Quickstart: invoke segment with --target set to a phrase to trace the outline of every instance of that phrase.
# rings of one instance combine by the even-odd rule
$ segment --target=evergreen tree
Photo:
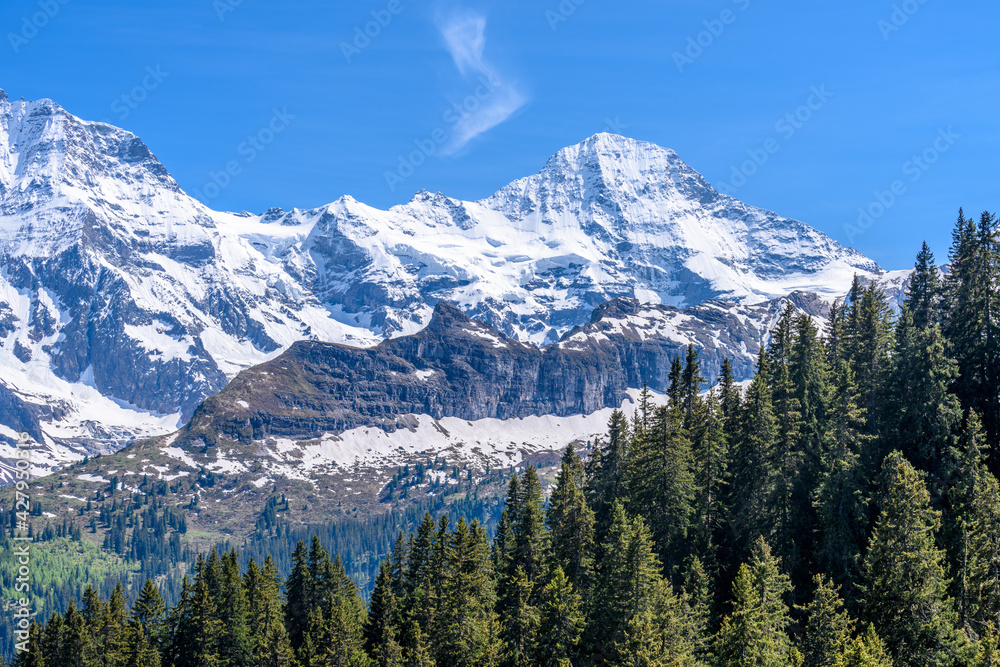
[[[692,550],[713,574],[717,574],[719,567],[718,550],[721,540],[725,517],[724,499],[728,483],[728,444],[725,425],[726,418],[717,400],[715,392],[710,392],[707,398],[699,403],[691,428],[693,471],[692,533],[691,538]]]
[[[299,540],[291,556],[291,570],[285,585],[287,602],[285,606],[285,620],[293,649],[298,650],[302,645],[309,622],[309,614],[314,604],[311,588],[311,581],[308,558],[305,544]]]
[[[130,622],[134,625],[140,627],[152,646],[161,647],[165,638],[164,629],[166,606],[159,589],[151,579],[147,579],[142,588],[132,608]]]
[[[845,355],[859,388],[859,405],[864,409],[867,422],[867,433],[874,435],[879,434],[880,403],[885,392],[886,376],[889,366],[892,338],[892,314],[884,294],[874,283],[862,288],[856,276],[845,308],[843,332]]]
[[[656,409],[650,427],[643,437],[635,440],[629,460],[627,476],[630,509],[635,514],[642,515],[650,526],[657,549],[665,560],[668,568],[680,564],[685,556],[685,544],[693,510],[694,481],[693,477],[690,442],[684,429],[682,409],[665,406]]]
[[[956,385],[957,393],[965,406],[974,409],[982,418],[988,443],[996,443],[1000,426],[1000,405],[998,397],[998,381],[1000,377],[1000,336],[997,329],[999,312],[998,306],[998,284],[1000,280],[1000,261],[995,218],[988,212],[983,212],[978,225],[971,219],[966,220],[961,210],[953,234],[953,243],[950,256],[951,264],[947,282],[948,304],[946,320],[948,338],[958,364],[959,376]],[[998,464],[993,461],[994,473]]]
[[[544,588],[541,595],[540,624],[534,664],[543,667],[570,667],[582,634],[585,623],[580,596],[574,590],[570,581],[563,572],[561,567],[557,565],[548,584]]]
[[[807,620],[805,632],[801,646],[804,662],[807,667],[832,667],[839,656],[845,653],[851,638],[853,624],[843,607],[843,602],[836,587],[821,574],[814,577],[815,589],[812,601],[802,609]]]
[[[797,665],[802,657],[792,645],[787,633],[790,622],[789,610],[784,600],[791,589],[790,579],[779,571],[779,563],[762,537],[755,543],[750,561],[740,567],[733,585],[733,611],[724,621],[715,641],[719,667],[743,667],[747,665],[776,666]]]
[[[1000,615],[1000,486],[985,464],[986,455],[981,424],[976,413],[970,411],[963,429],[961,441],[962,453],[955,484],[950,490],[948,513],[945,527],[954,575],[952,589],[957,606],[959,626],[973,639],[978,639],[986,630],[987,625]]]
[[[244,585],[247,601],[247,617],[251,648],[251,664],[255,667],[279,667],[293,664],[293,652],[288,633],[285,626],[281,600],[280,581],[275,563],[272,557],[268,554],[262,568],[258,568],[255,561],[251,560],[244,576]]]
[[[888,456],[883,466],[879,515],[864,564],[866,581],[862,593],[866,618],[873,624],[896,660],[909,665],[926,666],[951,664],[956,652],[955,614],[952,601],[947,595],[948,580],[946,576],[943,553],[934,542],[940,523],[940,513],[931,507],[930,497],[920,473],[897,451]]]
[[[718,384],[718,402],[722,412],[725,436],[728,442],[733,442],[738,434],[739,420],[742,396],[733,374],[732,364],[729,359],[725,358],[722,363]]]
[[[991,622],[987,626],[985,634],[978,644],[975,656],[971,663],[972,667],[996,667],[1000,666],[1000,637],[997,632],[995,625]]]
[[[433,643],[438,664],[459,667],[489,667],[496,664],[498,656],[497,633],[497,619],[494,611],[495,595],[490,574],[489,547],[485,531],[476,521],[469,525],[460,519],[453,534],[448,539],[446,566],[449,574],[444,583],[442,605],[436,622]]]
[[[365,636],[366,645],[375,662],[378,667],[395,667],[402,664],[402,650],[397,640],[398,608],[392,584],[392,568],[391,561],[387,560],[382,562],[372,595],[369,607]]]
[[[869,524],[867,467],[865,463],[865,453],[874,440],[873,436],[867,435],[863,410],[857,404],[857,393],[848,363],[840,359],[836,375],[828,419],[827,439],[819,482],[814,495],[820,531],[816,559],[851,598],[861,573],[861,557],[866,545]]]
[[[222,624],[222,631],[219,640],[219,660],[229,667],[242,667],[250,664],[252,647],[248,619],[248,607],[244,583],[240,573],[238,557],[234,550],[222,557],[220,587],[220,595],[217,599],[219,610],[219,619]]]
[[[593,456],[588,460],[587,473],[587,495],[595,514],[596,538],[601,542],[611,522],[614,501],[624,496],[626,469],[627,465],[629,432],[627,421],[621,411],[615,410],[610,418],[606,442],[598,442]]]
[[[43,638],[43,627],[38,623],[32,620],[29,631],[27,650],[19,653],[14,663],[18,667],[45,667],[46,663],[45,658],[47,645]],[[52,618],[54,621],[55,615]]]
[[[533,604],[534,588],[523,568],[519,564],[505,584],[509,587],[506,596],[504,611],[501,617],[501,636],[504,646],[500,664],[506,667],[529,667],[535,654],[539,631],[540,615],[537,607]]]
[[[918,331],[922,331],[941,322],[941,298],[943,289],[934,257],[927,243],[924,242],[915,262],[914,271],[911,275],[904,304],[912,315],[914,326]]]
[[[774,477],[772,455],[777,437],[777,428],[768,380],[770,373],[768,355],[762,354],[759,359],[758,370],[747,391],[746,397],[742,404],[741,428],[732,451],[732,470],[729,505],[730,509],[730,565],[738,566],[754,537],[768,533],[774,527],[769,514],[773,510],[769,505]]]
[[[636,637],[656,636],[653,642],[659,648],[656,655],[673,655],[679,660],[689,659],[693,650],[689,629],[684,625],[679,603],[660,573],[662,566],[654,551],[650,532],[641,517],[629,518],[619,501],[613,506],[612,522],[602,551],[593,615],[588,626],[588,644],[592,654],[612,664],[627,664],[628,653],[636,647]]]
[[[411,628],[409,633],[413,640],[413,646],[405,652],[405,663],[406,667],[435,667],[436,664],[431,651],[427,643],[427,637],[422,631],[419,625],[414,623]]]
[[[592,583],[594,566],[594,528],[595,520],[593,511],[587,503],[583,488],[585,481],[583,465],[572,445],[568,445],[563,455],[555,486],[550,497],[546,518],[549,534],[550,561],[563,572],[576,591],[589,591]]]
[[[123,651],[120,664],[126,667],[159,667],[161,662],[159,653],[151,637],[147,635],[144,627],[136,622],[131,622],[128,629],[128,642]]]
[[[57,654],[57,663],[62,667],[87,667],[87,663],[94,660],[93,643],[85,617],[77,609],[73,601],[71,601],[62,623],[60,644]]]
[[[836,656],[834,667],[893,667],[894,664],[885,644],[875,632],[873,626],[868,626],[867,630],[862,634],[848,642],[846,649],[840,654]]]
[[[701,366],[698,353],[694,346],[689,344],[687,350],[685,364],[681,379],[681,400],[683,408],[684,424],[685,428],[690,428],[698,405],[701,386],[705,383],[705,378],[701,376]]]

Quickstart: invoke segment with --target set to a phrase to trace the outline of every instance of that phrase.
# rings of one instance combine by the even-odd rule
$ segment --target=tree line
[[[717,385],[706,393],[696,350],[672,362],[669,391],[661,402],[644,390],[633,415],[614,411],[606,433],[585,461],[568,446],[548,500],[533,467],[510,480],[503,512],[491,536],[481,522],[426,515],[414,533],[398,533],[390,555],[381,563],[367,604],[338,556],[333,558],[318,538],[297,545],[283,583],[272,558],[242,568],[235,552],[200,557],[176,604],[167,610],[150,582],[128,612],[121,592],[102,602],[94,595],[35,626],[20,665],[247,665],[620,666],[994,666],[1000,664],[1000,501],[998,433],[1000,426],[999,250],[994,216],[969,221],[960,211],[946,274],[939,271],[925,243],[897,318],[879,287],[856,280],[847,299],[834,305],[822,333],[812,318],[786,309],[747,387],[737,385],[727,362]]]

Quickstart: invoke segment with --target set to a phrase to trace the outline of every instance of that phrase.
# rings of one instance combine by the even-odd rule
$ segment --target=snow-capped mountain
[[[239,371],[272,358],[297,340],[312,339],[362,346],[426,327],[436,303],[444,299],[517,341],[536,345],[555,342],[571,328],[586,323],[595,307],[619,296],[684,308],[713,299],[750,306],[797,291],[842,296],[855,273],[874,278],[882,272],[874,262],[805,225],[721,195],[670,150],[614,135],[599,134],[552,157],[539,174],[518,180],[478,203],[422,192],[406,204],[383,212],[346,197],[318,209],[236,214],[213,211],[186,194],[137,136],[106,124],[82,121],[51,101],[11,101],[0,92],[0,440],[12,441],[16,431],[28,430],[44,438],[46,466],[81,458],[86,451],[115,449],[134,438],[171,431]]]

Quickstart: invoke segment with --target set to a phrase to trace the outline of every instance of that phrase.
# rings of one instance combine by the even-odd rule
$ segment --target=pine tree
[[[741,428],[732,451],[732,472],[729,493],[730,521],[729,526],[732,533],[729,542],[733,547],[730,556],[732,565],[738,566],[755,535],[765,535],[774,527],[770,515],[772,509],[769,505],[774,477],[772,454],[774,450],[777,437],[777,428],[768,379],[771,373],[767,354],[762,354],[759,359],[757,372],[750,384],[745,399],[742,404]]]
[[[701,366],[698,353],[694,346],[689,344],[687,350],[685,364],[681,379],[681,400],[683,409],[684,423],[685,428],[690,428],[699,402],[699,395],[701,387],[705,382],[705,378],[701,374]]]
[[[836,661],[838,656],[846,652],[851,638],[853,624],[843,607],[843,602],[836,587],[822,575],[816,575],[814,579],[815,589],[812,601],[802,609],[807,621],[801,648],[805,665],[812,667],[832,667]]]
[[[816,559],[850,597],[861,574],[861,557],[866,545],[869,524],[867,467],[865,463],[867,452],[875,438],[867,434],[863,410],[857,405],[857,393],[848,363],[840,359],[836,375],[828,419],[827,439],[819,482],[814,494],[814,502],[819,520],[819,537]]]
[[[656,409],[650,426],[643,438],[634,442],[628,465],[627,476],[629,509],[635,514],[642,515],[650,526],[657,549],[665,560],[668,568],[680,564],[685,556],[685,544],[693,510],[694,481],[693,477],[690,442],[683,426],[682,409],[663,406]]]
[[[615,410],[610,418],[606,442],[598,442],[595,454],[588,460],[587,471],[587,496],[595,514],[595,534],[599,543],[603,540],[612,518],[612,510],[615,500],[624,496],[626,471],[627,467],[629,431],[627,421],[621,411]]]
[[[238,557],[234,550],[222,557],[220,587],[220,597],[216,599],[219,607],[219,619],[222,624],[222,630],[219,642],[219,659],[229,667],[241,667],[250,664],[252,647],[248,619],[248,607],[244,583],[240,573]]]
[[[537,607],[533,604],[534,586],[521,566],[517,565],[514,571],[506,582],[508,588],[501,623],[501,636],[504,646],[500,664],[506,667],[529,667],[535,654],[539,631],[540,616]]]
[[[285,585],[287,601],[285,608],[285,620],[293,649],[298,650],[302,645],[309,621],[309,614],[314,604],[311,588],[311,579],[309,571],[309,563],[305,544],[299,540],[291,556],[291,570]]]
[[[93,643],[85,617],[77,609],[72,599],[63,620],[59,650],[56,654],[58,664],[62,667],[88,667],[88,660],[94,660]]]
[[[591,652],[614,664],[619,664],[625,659],[623,653],[633,648],[637,629],[644,627],[641,615],[648,614],[655,619],[657,641],[662,646],[674,646],[679,654],[686,654],[686,629],[680,623],[680,616],[676,611],[678,601],[669,591],[661,573],[662,566],[654,551],[651,534],[641,517],[629,518],[620,502],[616,502],[613,508],[612,520],[600,562],[593,614],[588,627],[588,642]],[[667,616],[671,621],[669,629],[663,621]]]
[[[585,622],[581,598],[574,590],[570,581],[563,572],[561,567],[557,565],[548,584],[544,588],[541,595],[540,623],[534,664],[544,667],[570,667],[582,634]]]
[[[46,644],[43,638],[43,629],[41,625],[32,620],[29,630],[27,651],[20,652],[14,664],[18,667],[45,667]]]
[[[1000,249],[998,243],[995,218],[988,212],[983,212],[978,225],[971,219],[966,220],[961,210],[953,234],[953,243],[950,256],[951,265],[947,283],[947,334],[959,368],[956,390],[964,406],[974,409],[982,418],[988,443],[996,443],[1000,429],[1000,401],[998,394],[998,381],[1000,377],[1000,335],[997,328],[1000,315],[998,288],[1000,281]],[[997,470],[998,462],[993,460],[993,471]]]
[[[369,653],[378,667],[399,667],[402,663],[402,649],[397,640],[398,633],[396,627],[398,620],[398,608],[392,584],[392,561],[384,560],[381,565],[372,593],[365,632],[365,641]]]
[[[868,434],[879,435],[880,404],[885,391],[885,381],[889,366],[892,337],[892,314],[883,292],[874,283],[862,288],[856,276],[845,310],[844,337],[845,356],[859,387],[859,405],[865,410]]]
[[[141,627],[152,646],[161,647],[165,638],[164,633],[166,606],[159,589],[151,579],[147,579],[142,588],[132,608],[130,622]]]
[[[413,646],[405,652],[405,663],[406,667],[435,667],[436,664],[431,651],[427,644],[427,637],[422,631],[420,627],[417,623],[413,623],[409,633],[413,640]]]
[[[996,627],[991,621],[987,626],[984,636],[979,642],[977,646],[976,654],[971,663],[972,667],[1000,667],[1000,636],[997,632]]]
[[[122,654],[122,661],[114,664],[119,664],[125,667],[159,667],[161,663],[160,656],[152,639],[147,635],[144,627],[139,622],[130,622],[127,635],[129,641]]]
[[[713,390],[698,406],[691,429],[693,470],[692,534],[691,538],[692,550],[713,575],[717,574],[719,567],[718,548],[721,542],[725,516],[724,500],[728,484],[728,461],[729,455],[724,413]]]
[[[813,540],[820,524],[812,503],[813,494],[823,475],[827,453],[831,392],[830,373],[826,360],[826,353],[811,316],[801,315],[793,320],[794,332],[789,366],[792,395],[798,422],[795,431],[797,440],[792,456],[785,452],[783,461],[784,475],[790,479],[775,486],[784,487],[790,483],[788,491],[788,508],[783,533],[776,537],[784,546],[776,551],[796,582],[803,583],[807,577],[806,568],[812,563],[816,546]]]
[[[1000,485],[985,465],[986,455],[981,424],[975,412],[970,411],[962,431],[961,446],[962,452],[955,483],[949,490],[949,503],[945,532],[954,572],[952,588],[958,612],[959,626],[973,639],[978,639],[986,630],[987,624],[1000,615]]]
[[[943,289],[934,257],[927,243],[924,242],[915,262],[914,271],[911,275],[904,303],[913,317],[913,324],[918,331],[922,331],[941,322],[941,298]]]
[[[941,288],[933,256],[925,243],[918,256],[897,327],[888,383],[885,421],[893,445],[919,466],[932,473],[934,492],[939,496],[954,463],[953,435],[961,418],[961,406],[951,390],[958,376],[958,365],[947,355],[947,342],[940,328]]]
[[[247,617],[250,640],[251,664],[255,667],[279,667],[293,663],[293,652],[287,630],[285,626],[281,600],[280,581],[274,560],[268,554],[262,568],[258,567],[255,561],[251,560],[244,576],[244,585],[247,601]]]
[[[568,445],[563,455],[555,486],[550,497],[546,518],[549,534],[550,561],[562,570],[576,591],[589,592],[593,581],[595,544],[594,530],[595,520],[593,511],[587,503],[583,488],[585,481],[583,465],[572,445]]]
[[[447,559],[446,566],[449,576],[445,577],[441,607],[435,622],[432,644],[436,654],[435,660],[438,664],[459,667],[491,667],[498,659],[497,620],[494,610],[495,595],[490,574],[489,547],[485,531],[475,520],[470,526],[460,519],[453,534],[447,540]]]
[[[894,663],[883,641],[876,633],[872,626],[868,626],[867,630],[862,634],[848,642],[847,646],[843,652],[835,657],[834,667],[893,667]]]
[[[930,497],[920,473],[897,451],[886,458],[882,473],[879,515],[864,564],[866,582],[862,594],[866,619],[873,624],[896,660],[915,666],[950,665],[956,650],[955,615],[952,601],[947,595],[948,580],[946,576],[943,552],[935,545],[935,536],[940,524],[940,513],[931,507]]]
[[[781,574],[778,561],[772,556],[770,548],[761,537],[755,543],[750,561],[740,567],[733,585],[733,612],[724,619],[716,640],[717,663],[721,667],[743,667],[747,665],[774,667],[799,664],[801,657],[792,645],[787,633],[790,622],[789,610],[784,599],[792,588],[787,575]]]
[[[522,568],[527,579],[533,585],[542,574],[544,552],[546,547],[545,541],[544,514],[543,508],[544,502],[540,484],[535,466],[528,466],[522,475],[519,492],[518,511],[514,526],[514,540],[515,544],[513,566]]]

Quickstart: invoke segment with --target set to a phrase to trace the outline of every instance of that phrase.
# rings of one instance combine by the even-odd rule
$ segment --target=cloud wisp
[[[457,10],[438,17],[438,26],[446,47],[462,77],[476,84],[476,93],[468,97],[461,105],[456,105],[459,116],[450,140],[441,151],[447,155],[458,153],[472,140],[507,120],[526,103],[527,99],[512,82],[504,80],[494,68],[484,60],[487,20],[482,14],[467,10]]]

